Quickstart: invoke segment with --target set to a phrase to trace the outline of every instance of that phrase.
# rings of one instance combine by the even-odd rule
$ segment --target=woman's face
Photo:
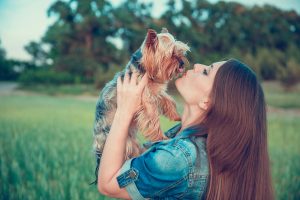
[[[182,96],[187,104],[193,105],[194,104],[199,104],[199,102],[204,101],[209,101],[209,95],[212,89],[213,84],[215,77],[216,74],[218,70],[226,61],[220,61],[222,62],[217,62],[212,64],[208,66],[201,64],[195,64],[193,69],[189,70],[180,78],[176,80],[175,84],[179,92]]]

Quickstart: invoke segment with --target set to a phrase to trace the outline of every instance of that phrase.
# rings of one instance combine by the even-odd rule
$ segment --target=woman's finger
[[[138,85],[140,89],[144,89],[144,88],[147,84],[149,79],[148,76],[148,75],[149,74],[145,73]]]
[[[123,84],[128,84],[129,82],[129,71],[126,71],[124,77]]]
[[[122,83],[121,76],[119,76],[117,80],[117,92],[120,91],[121,87],[122,87]]]
[[[131,76],[131,78],[130,83],[134,85],[138,84],[137,83],[138,72],[137,74],[137,72],[133,72]]]

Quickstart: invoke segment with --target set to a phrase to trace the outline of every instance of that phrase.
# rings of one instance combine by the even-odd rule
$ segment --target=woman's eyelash
[[[211,70],[213,67],[213,65],[208,66],[211,68],[209,70],[205,69],[203,70],[202,74],[207,75],[208,75],[208,74]]]

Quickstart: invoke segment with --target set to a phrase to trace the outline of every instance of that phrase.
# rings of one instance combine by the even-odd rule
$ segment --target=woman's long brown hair
[[[263,91],[259,82],[254,72],[244,64],[237,60],[231,59],[222,65],[217,72],[211,94],[211,105],[207,112],[206,118],[204,122],[208,129],[207,144],[207,150],[210,169],[210,176],[206,200],[270,200],[274,199],[271,177],[267,141],[266,110]]]

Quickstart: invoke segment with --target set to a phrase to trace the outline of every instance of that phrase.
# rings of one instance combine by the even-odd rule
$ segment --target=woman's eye
[[[204,69],[203,72],[204,75],[208,75],[208,73],[206,69]]]

